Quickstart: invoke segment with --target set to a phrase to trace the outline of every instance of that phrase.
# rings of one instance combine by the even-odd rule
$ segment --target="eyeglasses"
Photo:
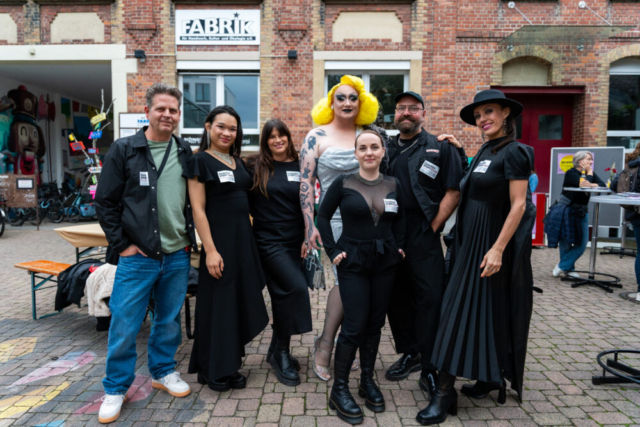
[[[415,114],[423,109],[419,107],[415,106],[398,106],[395,110],[397,113],[402,114],[406,111],[408,110],[411,114]]]

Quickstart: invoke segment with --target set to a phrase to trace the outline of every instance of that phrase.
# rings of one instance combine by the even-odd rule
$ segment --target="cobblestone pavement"
[[[497,393],[483,400],[471,400],[463,396],[459,398],[458,417],[448,417],[447,425],[490,426],[561,425],[591,426],[602,425],[640,425],[640,387],[633,385],[592,386],[591,376],[600,372],[594,358],[600,351],[615,348],[640,348],[640,305],[619,298],[619,289],[611,295],[591,286],[574,289],[549,274],[557,261],[557,250],[537,249],[532,253],[536,285],[544,289],[543,296],[536,293],[526,368],[524,403],[518,404],[511,391],[504,406],[497,405]],[[8,228],[0,242],[0,426],[19,425],[78,426],[97,425],[97,412],[102,394],[101,380],[104,374],[107,334],[95,330],[96,321],[74,305],[62,314],[37,321],[32,321],[28,274],[13,268],[13,263],[42,259],[73,263],[75,250],[53,231],[53,226],[46,224],[41,232],[32,227]],[[146,344],[150,323],[146,321],[138,338],[137,379],[129,393],[130,399],[116,425],[154,426],[169,425],[200,426],[327,426],[343,424],[328,407],[329,385],[317,379],[309,368],[309,355],[314,337],[322,327],[327,292],[313,292],[311,296],[315,332],[292,338],[293,354],[300,359],[302,383],[295,388],[279,384],[264,357],[271,337],[270,327],[249,345],[242,372],[249,377],[247,388],[223,393],[214,392],[196,382],[195,375],[183,375],[194,391],[189,397],[180,399],[151,388],[146,362]],[[365,426],[415,425],[415,414],[428,403],[417,383],[418,373],[399,383],[384,380],[384,371],[396,358],[389,328],[385,327],[375,372],[387,401],[387,411],[376,415],[365,409]],[[633,259],[599,255],[598,270],[621,276],[625,291],[635,291]],[[54,288],[38,292],[38,311],[42,314],[53,308]],[[186,373],[191,346],[185,335],[177,355],[179,371]],[[587,269],[588,251],[578,263],[578,269]],[[351,386],[355,390],[359,372],[353,372]],[[637,359],[629,363],[640,365]]]

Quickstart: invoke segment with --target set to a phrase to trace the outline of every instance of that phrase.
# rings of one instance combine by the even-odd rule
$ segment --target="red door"
[[[549,184],[552,147],[570,147],[572,143],[573,96],[569,95],[541,94],[520,94],[510,93],[506,96],[523,104],[524,108],[523,114],[518,119],[518,140],[523,143],[532,146],[535,152],[535,167],[539,182],[536,192],[549,193]]]

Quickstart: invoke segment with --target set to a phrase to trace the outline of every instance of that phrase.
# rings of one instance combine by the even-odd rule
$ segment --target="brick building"
[[[186,95],[180,133],[195,139],[201,134],[203,117],[215,104],[226,103],[236,106],[241,114],[248,146],[256,145],[261,124],[271,118],[280,118],[290,126],[297,145],[313,125],[308,112],[340,75],[346,73],[360,75],[382,104],[378,123],[393,130],[393,94],[409,88],[424,95],[428,112],[426,128],[433,133],[451,132],[459,136],[472,156],[481,143],[478,131],[460,121],[457,113],[479,90],[497,86],[526,105],[520,128],[521,140],[536,147],[536,168],[549,171],[549,147],[622,145],[631,149],[640,138],[640,2],[632,0],[518,0],[513,8],[503,0],[235,0],[0,0],[0,95],[18,83],[33,87],[59,101],[76,99],[71,116],[82,114],[82,104],[98,106],[100,89],[104,88],[106,99],[115,98],[112,120],[116,136],[133,131],[137,117],[120,113],[142,113],[145,88],[159,80],[178,84]],[[60,132],[74,125],[67,115],[67,124],[52,121],[50,177],[58,177],[70,167],[61,151],[67,149]]]

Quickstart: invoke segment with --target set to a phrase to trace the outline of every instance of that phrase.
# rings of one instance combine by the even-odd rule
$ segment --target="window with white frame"
[[[610,69],[609,104],[608,111],[607,146],[623,146],[628,151],[633,150],[640,141],[640,60],[635,58],[625,58],[611,64]]]
[[[180,75],[180,83],[183,93],[183,103],[181,129],[182,134],[198,135],[202,134],[206,117],[213,108],[220,105],[229,105],[237,111],[241,118],[244,137],[242,146],[259,146],[259,74],[255,73],[197,73],[189,74],[185,73]]]
[[[394,99],[396,95],[405,91],[409,90],[409,74],[408,61],[390,61],[385,65],[383,70],[372,70],[354,69],[357,67],[362,67],[362,63],[354,61],[353,65],[346,61],[334,61],[342,64],[336,64],[332,67],[331,61],[327,61],[325,76],[325,93],[336,84],[339,83],[341,77],[346,74],[353,75],[362,78],[364,82],[365,89],[375,95],[379,102],[380,106],[377,119],[374,124],[387,130],[389,135],[394,135],[398,133],[394,123],[395,109],[395,103]],[[344,69],[330,69],[339,65],[352,65]]]

